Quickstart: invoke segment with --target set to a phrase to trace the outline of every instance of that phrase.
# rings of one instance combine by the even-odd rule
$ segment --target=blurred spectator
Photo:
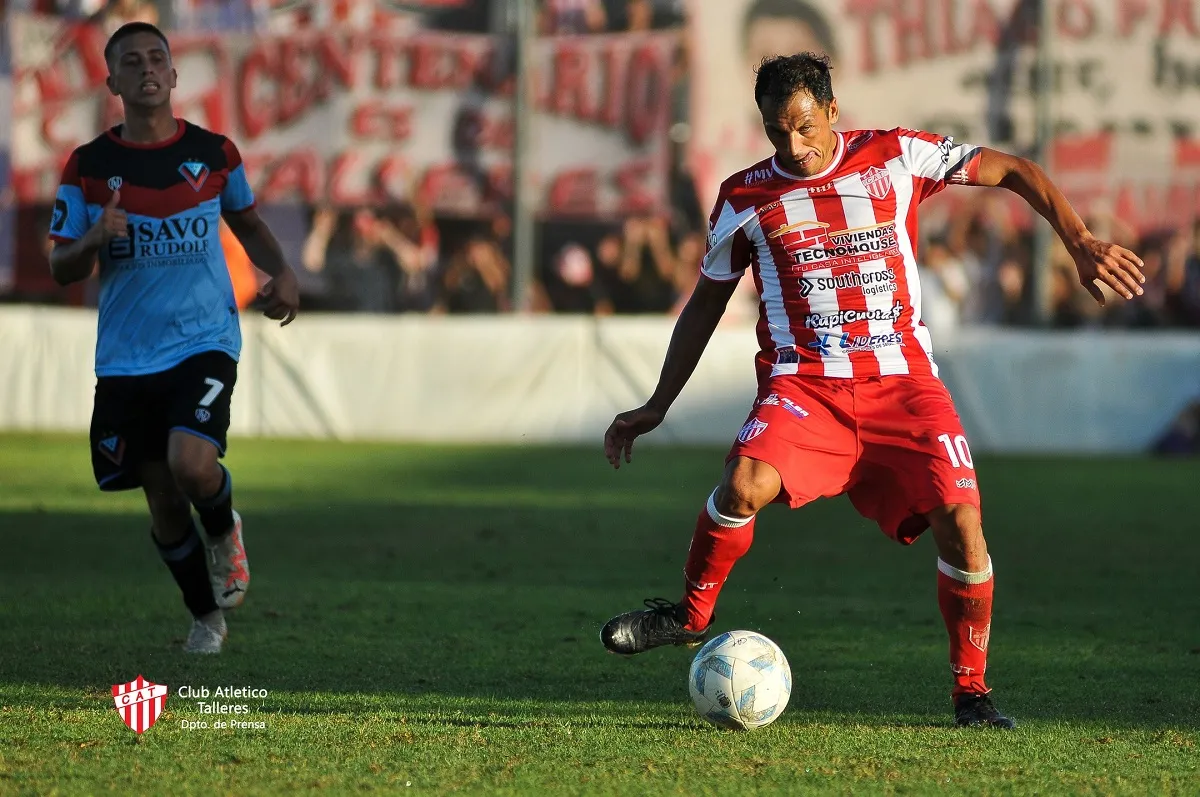
[[[1068,327],[1083,326],[1096,326],[1104,322],[1106,312],[1080,284],[1075,262],[1057,236],[1053,240],[1050,256],[1051,286],[1051,319],[1054,326]],[[1108,213],[1094,213],[1085,218],[1085,222],[1096,237],[1112,242],[1142,254],[1134,231],[1130,226]],[[1123,301],[1112,289],[1100,282],[1099,286],[1110,312],[1113,306]]]
[[[391,219],[381,219],[373,210],[364,207],[340,216],[336,211],[326,208],[317,212],[302,254],[303,266],[311,272],[324,274],[333,309],[381,313],[404,311],[427,311],[433,307],[436,294],[433,270],[437,256],[430,257],[429,249],[405,235]]]
[[[1106,298],[1111,296],[1105,308],[1104,323],[1108,326],[1139,328],[1161,327],[1169,323],[1168,305],[1168,278],[1166,261],[1171,235],[1145,236],[1136,246],[1136,252],[1142,259],[1145,282],[1142,286],[1144,294],[1132,302],[1117,298],[1111,291],[1106,292]]]
[[[654,28],[654,7],[650,0],[626,0],[626,19],[625,30],[632,31],[646,31]]]
[[[236,304],[239,309],[245,309],[255,298],[259,289],[258,273],[241,244],[226,224],[222,221],[219,226],[220,243],[223,251],[233,287]]]
[[[542,279],[549,310],[558,313],[581,313],[601,315],[610,315],[613,311],[613,304],[607,293],[604,282],[596,272],[592,255],[585,247],[577,243],[569,243],[562,248],[552,260],[549,269]]]
[[[933,334],[937,335],[955,331],[962,324],[962,306],[969,289],[968,278],[962,261],[955,257],[943,239],[938,238],[932,240],[922,248],[922,262],[918,268],[922,290],[922,317]]]
[[[1194,222],[1191,232],[1190,241],[1187,241],[1187,254],[1182,260],[1179,278],[1175,281],[1178,286],[1176,293],[1180,319],[1183,323],[1195,327],[1200,327],[1200,218]]]
[[[381,233],[384,242],[396,257],[400,270],[400,280],[397,292],[399,311],[423,312],[431,310],[436,303],[438,291],[439,249],[440,240],[437,228],[427,208],[421,203],[413,205],[395,205],[385,212]]]
[[[151,24],[158,25],[160,20],[157,6],[150,0],[108,0],[100,10],[89,20],[101,27],[106,34],[110,35],[123,25],[132,22],[146,22]]]
[[[752,71],[765,57],[807,51],[828,54],[836,69],[838,56],[837,44],[832,25],[817,7],[823,4],[799,0],[757,0],[747,6],[742,19],[742,45],[747,67]]]
[[[509,260],[505,253],[508,248],[511,235],[511,223],[506,216],[497,216],[485,231],[471,236],[451,258],[444,278],[442,298],[438,308],[453,313],[492,313],[508,311],[511,305],[509,298],[511,269]]]
[[[600,32],[606,30],[607,20],[604,5],[600,0],[543,0],[538,16],[538,30],[543,35],[562,35]]]
[[[666,219],[662,217],[631,217],[625,221],[619,278],[630,287],[634,305],[633,312],[660,313],[668,311],[674,304],[675,258],[671,250]]]
[[[706,248],[705,234],[696,232],[684,236],[678,247],[672,279],[675,295],[675,299],[671,312],[677,316],[689,300],[697,282]]]

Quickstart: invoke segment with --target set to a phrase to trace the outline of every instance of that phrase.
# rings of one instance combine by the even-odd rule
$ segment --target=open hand
[[[1145,263],[1132,252],[1115,244],[1090,237],[1083,240],[1072,252],[1081,284],[1101,306],[1105,304],[1104,295],[1096,281],[1101,281],[1127,300],[1143,293],[1141,286],[1146,280],[1142,272]]]
[[[615,469],[619,469],[623,450],[625,462],[631,462],[633,442],[636,438],[651,431],[661,424],[664,418],[663,412],[643,406],[636,409],[624,412],[616,416],[604,436],[605,456]]]
[[[274,277],[263,286],[259,293],[259,297],[264,301],[263,308],[263,314],[268,318],[282,321],[281,326],[286,326],[296,317],[299,306],[299,291],[298,282],[294,273],[289,267]]]

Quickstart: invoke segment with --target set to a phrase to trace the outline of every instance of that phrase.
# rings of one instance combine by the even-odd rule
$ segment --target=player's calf
[[[218,606],[226,610],[236,608],[243,602],[250,580],[248,560],[244,544],[242,519],[232,508],[232,477],[228,470],[216,460],[217,450],[210,443],[187,433],[179,432],[172,437],[169,463],[176,480],[188,495],[201,520],[207,540],[208,566],[213,594]]]
[[[938,604],[949,636],[949,659],[954,678],[953,694],[957,699],[964,695],[985,695],[988,691],[984,678],[990,639],[994,585],[993,570],[983,537],[977,508],[967,505],[951,505],[928,515],[939,553],[937,581]]]

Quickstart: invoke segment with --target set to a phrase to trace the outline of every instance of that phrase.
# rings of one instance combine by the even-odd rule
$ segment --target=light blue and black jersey
[[[117,127],[75,150],[68,161],[56,198],[50,233],[57,243],[80,239],[99,218],[116,190],[120,192],[119,206],[128,216],[128,238],[113,238],[99,253],[100,288],[96,376],[128,376],[162,372],[204,351],[222,351],[237,360],[242,346],[238,310],[221,244],[219,224],[222,213],[248,211],[255,203],[239,152],[228,138],[180,120],[178,133],[169,140],[151,145],[139,145],[121,140]]]

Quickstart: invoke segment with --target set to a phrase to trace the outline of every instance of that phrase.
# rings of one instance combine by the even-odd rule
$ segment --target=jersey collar
[[[183,137],[187,123],[183,119],[176,117],[177,129],[175,133],[167,139],[160,141],[149,143],[143,143],[131,142],[123,139],[117,132],[117,126],[110,128],[107,132],[108,137],[123,147],[142,150],[157,149],[163,148],[171,145],[177,142]]]
[[[845,155],[846,148],[844,136],[841,132],[835,131],[837,142],[835,153],[828,167],[818,174],[807,177],[795,175],[781,168],[773,155],[771,159],[772,167],[776,173],[783,177],[793,181],[808,182],[824,179],[834,172],[840,165]]]

